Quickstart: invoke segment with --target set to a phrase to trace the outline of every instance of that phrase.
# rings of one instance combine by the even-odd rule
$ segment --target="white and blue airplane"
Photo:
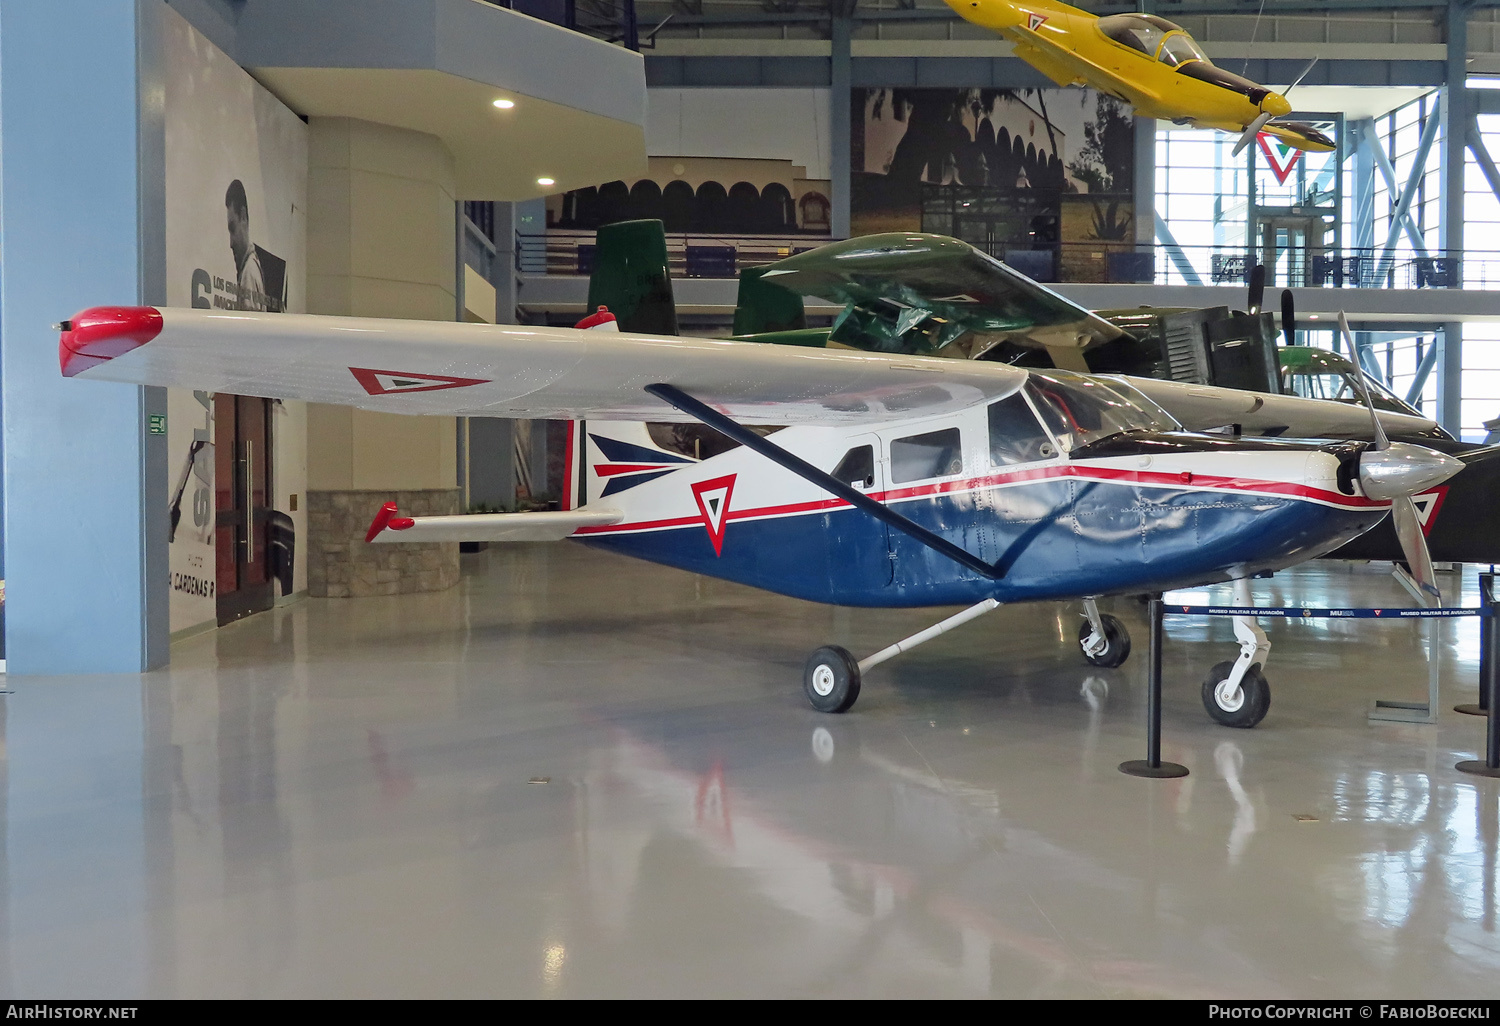
[[[1262,400],[1243,392],[1164,382],[1107,376],[970,361],[576,329],[137,307],[87,309],[60,325],[62,373],[71,377],[350,405],[384,413],[570,419],[570,486],[559,511],[408,518],[388,503],[370,524],[369,542],[570,540],[808,600],[860,607],[966,606],[965,610],[861,660],[836,645],[819,648],[807,661],[803,685],[810,704],[826,713],[849,710],[872,667],[1008,602],[1083,599],[1080,649],[1097,666],[1118,666],[1131,649],[1123,623],[1098,611],[1096,599],[1235,580],[1238,601],[1249,606],[1248,579],[1323,555],[1380,522],[1392,507],[1452,476],[1463,464],[1424,446],[1385,442],[1378,425],[1401,415],[1379,413],[1376,443],[1271,439],[1188,431],[1163,405],[1179,393],[1195,420],[1250,416]],[[1270,645],[1252,619],[1236,621],[1240,657],[1217,665],[1203,684],[1205,707],[1221,724],[1251,727],[1265,715],[1271,694],[1262,671]],[[1336,403],[1279,396],[1336,436],[1377,415]],[[1408,554],[1420,584],[1432,578],[1419,530]]]

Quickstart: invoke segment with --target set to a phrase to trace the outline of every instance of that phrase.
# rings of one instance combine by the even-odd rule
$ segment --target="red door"
[[[222,624],[271,607],[274,602],[270,566],[268,502],[270,493],[270,399],[217,394],[214,400],[215,454],[217,598],[218,622]]]

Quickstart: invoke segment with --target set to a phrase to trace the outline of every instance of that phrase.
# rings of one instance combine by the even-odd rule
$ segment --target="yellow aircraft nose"
[[[1272,92],[1267,95],[1260,105],[1261,111],[1279,117],[1291,113],[1292,108],[1289,102],[1283,95]]]

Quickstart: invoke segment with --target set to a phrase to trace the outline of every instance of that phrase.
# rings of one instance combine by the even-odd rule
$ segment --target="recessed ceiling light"
[[[1317,314],[1312,314],[1309,319],[1313,320],[1317,320],[1319,319],[1319,315]]]
[[[539,186],[551,186],[555,184],[555,179],[548,177],[539,177],[536,181]]]
[[[515,103],[513,100],[501,98],[493,101],[493,105],[497,108],[504,109],[509,109],[514,107]]]

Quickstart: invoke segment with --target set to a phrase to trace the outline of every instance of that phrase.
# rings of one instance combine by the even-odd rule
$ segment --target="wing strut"
[[[887,506],[843,483],[673,386],[661,382],[645,386],[645,391],[763,456],[803,479],[829,492],[950,559],[990,579],[1001,579],[1005,573],[998,566],[989,564],[944,538],[892,510]]]

